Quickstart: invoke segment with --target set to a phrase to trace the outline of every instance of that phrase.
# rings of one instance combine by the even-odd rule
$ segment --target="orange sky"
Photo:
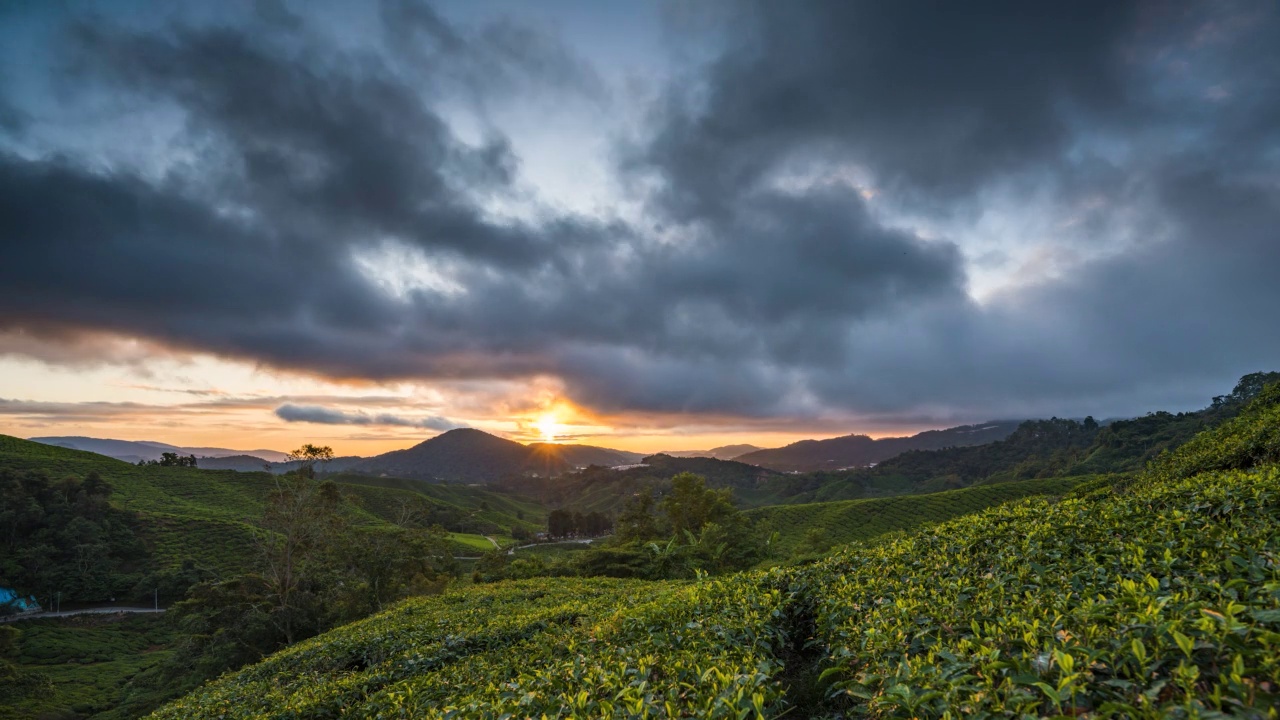
[[[183,355],[119,341],[98,355],[112,360],[80,364],[56,364],[17,355],[0,356],[0,433],[22,437],[68,435],[165,442],[182,446],[209,446],[287,451],[307,442],[331,445],[338,454],[371,455],[411,446],[439,433],[439,427],[411,426],[436,417],[458,426],[474,427],[522,442],[544,441],[549,433],[559,442],[574,442],[641,452],[703,449],[741,443],[773,448],[798,440],[865,432],[874,436],[910,434],[924,428],[899,426],[886,428],[839,418],[816,421],[768,420],[682,415],[600,415],[572,404],[559,395],[559,383],[550,378],[482,383],[337,382],[204,355]],[[276,411],[286,405],[337,416],[335,422],[285,421]]]

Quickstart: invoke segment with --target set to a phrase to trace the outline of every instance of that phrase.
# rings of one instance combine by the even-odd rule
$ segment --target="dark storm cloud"
[[[604,101],[608,93],[603,82],[592,67],[574,54],[553,36],[505,18],[496,19],[471,32],[466,32],[447,21],[431,6],[418,0],[385,0],[380,7],[389,47],[432,82],[453,81],[463,83],[475,96],[526,91],[531,87],[545,91],[548,85],[580,94],[594,101]]]
[[[408,427],[445,431],[463,426],[441,416],[432,416],[418,419],[406,418],[391,414],[368,415],[363,413],[349,412],[317,406],[303,406],[286,404],[276,408],[275,413],[278,417],[288,422],[305,422],[323,424],[348,425],[374,425]]]
[[[335,51],[278,3],[258,3],[258,25],[176,26],[147,32],[76,22],[73,81],[181,115],[184,160],[159,175],[73,155],[0,154],[0,218],[6,259],[0,268],[0,329],[104,330],[341,378],[507,378],[549,374],[562,378],[572,399],[602,410],[813,417],[831,413],[970,419],[1017,414],[1111,414],[1167,402],[1191,404],[1227,389],[1234,375],[1275,366],[1280,337],[1258,331],[1264,308],[1280,307],[1280,289],[1264,268],[1279,265],[1280,112],[1275,10],[1243,5],[983,4],[846,2],[754,3],[729,29],[724,52],[699,75],[664,94],[645,133],[626,147],[625,177],[646,189],[645,225],[539,209],[538,219],[506,220],[491,208],[520,196],[520,150],[492,127],[464,142],[439,109],[448,87],[464,86],[480,105],[504,91],[576,93],[607,101],[597,73],[552,38],[506,21],[463,29],[421,3],[390,1],[381,6],[385,47]],[[978,303],[969,296],[965,250],[952,237],[933,238],[883,214],[890,199],[906,217],[971,218],[987,198],[1039,183],[1056,189],[1059,211],[1093,195],[1105,201],[1082,222],[1098,252],[1058,276],[1036,277]],[[276,413],[289,421],[396,425],[407,419],[285,404]],[[396,274],[417,263],[436,275],[416,287]],[[360,261],[380,254],[393,260],[368,276]]]
[[[962,193],[1001,173],[1021,171],[1050,159],[1072,140],[1071,112],[1111,114],[1125,102],[1121,40],[1133,33],[1133,3],[1101,1],[1036,5],[1024,3],[874,2],[746,3],[724,56],[711,66],[703,86],[673,88],[666,101],[661,129],[632,158],[637,167],[654,169],[665,182],[664,203],[678,218],[699,219],[717,215],[786,159],[804,153],[826,154],[873,168],[878,182],[931,193]]]

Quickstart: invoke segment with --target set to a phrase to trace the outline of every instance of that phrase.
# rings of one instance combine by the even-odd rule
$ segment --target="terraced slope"
[[[754,522],[766,523],[779,533],[778,550],[788,555],[800,550],[818,550],[826,547],[873,539],[888,533],[912,530],[926,524],[941,522],[980,511],[1013,500],[1042,495],[1059,495],[1092,478],[1086,477],[1033,480],[979,486],[929,494],[805,504],[769,506],[748,511],[747,516]],[[806,539],[812,532],[824,543],[822,548],[805,548]]]
[[[219,681],[157,713],[156,718],[369,717],[864,717],[878,718],[1039,717],[1143,718],[1194,717],[1276,718],[1280,704],[1280,386],[1272,386],[1244,414],[1163,458],[1134,482],[1088,482],[1066,498],[1020,500],[886,541],[855,544],[820,564],[691,584],[550,580],[513,583],[403,604],[388,613],[330,632]]]
[[[209,686],[155,713],[155,718],[364,717],[639,717],[647,713],[673,717],[721,717],[781,710],[782,685],[772,678],[780,668],[770,649],[780,640],[774,620],[784,596],[757,583],[753,593],[741,582],[688,585],[634,581],[542,579],[489,586],[401,604],[396,609],[292,647],[258,665]]]
[[[0,468],[43,472],[52,478],[69,476],[82,477],[95,470],[113,487],[112,504],[139,513],[141,538],[152,548],[159,566],[176,566],[189,558],[218,573],[233,574],[247,570],[248,549],[252,547],[253,526],[263,515],[265,499],[276,485],[270,474],[155,466],[141,467],[93,453],[52,446],[0,435]],[[478,489],[451,487],[405,489],[388,480],[385,487],[374,484],[340,484],[344,493],[354,496],[357,502],[346,510],[352,523],[370,528],[389,524],[403,504],[420,496],[506,529],[515,524],[538,528],[543,516],[536,505]],[[479,534],[471,534],[455,543],[458,554],[474,554],[474,547],[491,545]],[[526,514],[527,519],[516,518],[516,513]]]

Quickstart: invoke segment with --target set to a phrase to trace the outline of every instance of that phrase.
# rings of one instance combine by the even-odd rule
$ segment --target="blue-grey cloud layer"
[[[321,406],[298,405],[286,403],[275,409],[276,416],[288,422],[302,422],[339,425],[371,425],[418,428],[440,431],[451,430],[462,426],[442,416],[430,416],[422,418],[409,418],[392,414],[380,414],[372,415],[356,412],[348,412]]]
[[[0,96],[0,129],[13,139],[0,157],[0,327],[45,333],[107,330],[339,377],[424,378],[562,377],[572,398],[600,409],[778,416],[847,412],[883,418],[1115,413],[1205,398],[1241,373],[1280,365],[1280,335],[1266,331],[1269,312],[1280,305],[1280,238],[1280,58],[1277,10],[1271,4],[989,3],[744,3],[715,61],[660,94],[642,136],[618,144],[618,177],[642,194],[646,223],[546,210],[518,221],[494,214],[492,205],[518,196],[521,149],[491,127],[481,140],[464,140],[442,109],[446,86],[480,98],[510,91],[572,94],[607,104],[610,92],[587,62],[551,38],[504,19],[480,28],[458,26],[424,4],[385,2],[379,32],[365,48],[333,47],[298,14],[267,12],[226,23],[181,24],[143,31],[72,16],[61,47],[58,82],[178,115],[186,159],[157,174],[69,151],[18,152],[32,121],[19,96]],[[927,237],[874,211],[872,203],[890,202],[909,215],[960,223],[1028,187],[1049,188],[1058,207],[1104,198],[1084,221],[1091,253],[1062,276],[1039,277],[978,303],[968,293],[970,264],[955,238]],[[357,269],[362,249],[407,248],[447,271],[452,291],[426,287],[391,296]],[[876,187],[875,200],[822,172],[855,167]],[[787,184],[797,168],[819,179]]]

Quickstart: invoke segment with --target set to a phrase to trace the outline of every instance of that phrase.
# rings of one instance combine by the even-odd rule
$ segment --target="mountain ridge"
[[[911,436],[874,439],[866,435],[856,434],[820,440],[802,440],[780,448],[761,450],[737,456],[733,460],[784,472],[807,472],[862,467],[885,460],[911,450],[926,450],[981,445],[1005,439],[1016,430],[1021,421],[1001,420],[921,432]]]
[[[285,462],[288,453],[267,449],[247,450],[215,447],[181,446],[155,441],[134,441],[82,436],[44,436],[27,438],[33,442],[95,453],[134,463],[140,460],[159,460],[163,452],[175,452],[180,455],[194,455],[198,457],[227,457],[244,455],[261,458],[270,462]]]

